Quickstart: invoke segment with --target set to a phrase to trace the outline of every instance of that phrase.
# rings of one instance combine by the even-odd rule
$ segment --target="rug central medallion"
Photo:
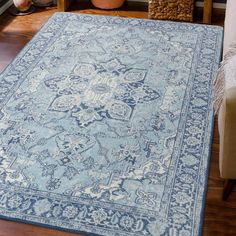
[[[103,63],[96,65],[83,63],[76,65],[70,74],[46,80],[44,84],[58,94],[55,99],[51,104],[50,109],[57,111],[65,112],[72,111],[71,115],[76,118],[78,124],[82,127],[87,126],[91,123],[106,118],[121,120],[125,121],[129,120],[136,105],[140,103],[149,102],[156,99],[160,96],[157,91],[152,89],[147,85],[144,82],[147,70],[143,69],[131,68],[121,64],[119,60],[115,58]]]

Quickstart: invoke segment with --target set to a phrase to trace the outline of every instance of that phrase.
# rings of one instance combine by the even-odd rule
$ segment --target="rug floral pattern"
[[[209,152],[211,142],[212,122],[211,83],[219,62],[222,29],[218,27],[123,18],[60,13],[57,12],[0,76],[0,102],[1,110],[0,135],[0,216],[5,218],[79,232],[103,235],[196,235],[202,230],[200,226],[206,187]]]

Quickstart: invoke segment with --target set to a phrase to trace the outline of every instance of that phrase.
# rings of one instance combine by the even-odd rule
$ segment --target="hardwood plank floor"
[[[210,165],[208,188],[203,230],[203,235],[206,236],[236,235],[236,191],[233,192],[227,201],[222,201],[223,180],[219,176],[218,164],[219,146],[219,138],[217,128],[217,120],[215,119],[214,135],[212,149],[212,155]],[[50,7],[45,9],[37,9],[37,11],[31,15],[14,17],[6,13],[0,16],[0,71],[4,69],[5,66],[11,62],[20,50],[33,36],[48,19],[53,13],[57,11],[56,7]],[[0,236],[66,236],[79,235],[76,234],[25,224],[3,220],[0,220]],[[104,11],[95,9],[88,3],[84,3],[84,1],[77,0],[77,1],[73,3],[70,9],[71,12],[119,16],[127,17],[148,18],[147,7],[141,4],[129,4],[118,10],[112,11]],[[217,18],[213,16],[212,24],[224,25],[223,15],[217,14]],[[198,8],[196,12],[195,22],[200,23],[202,22],[202,13]]]

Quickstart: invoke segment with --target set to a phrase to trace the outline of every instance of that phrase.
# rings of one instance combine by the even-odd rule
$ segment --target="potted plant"
[[[124,4],[125,0],[91,0],[94,6],[101,9],[113,9],[121,7]]]

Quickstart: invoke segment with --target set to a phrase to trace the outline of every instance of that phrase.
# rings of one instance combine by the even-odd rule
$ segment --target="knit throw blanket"
[[[218,113],[224,98],[225,93],[227,90],[236,86],[236,42],[234,45],[233,43],[229,51],[225,54],[224,59],[221,63],[221,65],[218,71],[216,78],[214,82],[214,101],[213,101],[215,113],[216,114]]]

